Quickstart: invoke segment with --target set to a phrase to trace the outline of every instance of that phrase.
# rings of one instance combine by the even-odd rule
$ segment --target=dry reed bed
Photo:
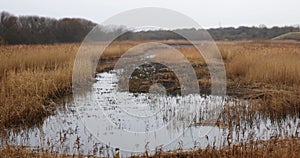
[[[229,89],[232,88],[234,92],[244,88],[247,90],[242,91],[242,96],[247,99],[256,99],[256,103],[253,103],[257,110],[272,117],[283,117],[290,113],[300,113],[300,42],[256,41],[249,41],[245,42],[221,42],[218,44],[225,62],[227,77],[227,82]]]
[[[23,125],[31,125],[42,120],[48,114],[50,109],[55,108],[55,104],[52,100],[69,93],[71,88],[71,80],[74,58],[79,47],[79,44],[64,44],[58,45],[10,46],[0,46],[0,81],[1,85],[0,98],[0,128],[4,128]],[[246,88],[247,98],[254,99],[254,109],[271,116],[278,117],[282,117],[294,112],[300,112],[300,43],[296,42],[266,41],[244,41],[240,42],[217,42],[226,66],[228,87],[234,89],[237,93],[241,88]],[[293,153],[299,154],[299,139],[292,139],[273,142],[275,140],[267,141],[265,145],[269,152],[264,152],[265,148],[260,148],[255,144],[236,146],[228,148],[225,147],[220,150],[209,148],[189,153],[184,157],[203,156],[215,157],[220,155],[234,157],[246,156],[244,157],[272,155],[276,157]],[[205,64],[202,57],[191,47],[183,47],[178,49],[192,62],[197,72],[202,78],[198,80],[200,84],[210,85],[208,71],[202,68]],[[103,56],[107,61],[116,60],[127,50],[140,42],[125,41],[127,42],[117,42],[106,51]],[[110,63],[106,69],[111,69],[114,63]],[[0,153],[6,153],[7,149],[1,149]],[[167,155],[164,157],[174,157],[173,153]],[[175,153],[176,157],[181,154]]]
[[[0,67],[1,84],[0,101],[0,127],[7,127],[11,126],[29,124],[40,121],[45,117],[49,109],[47,107],[50,100],[69,92],[71,85],[71,72],[75,53],[77,46],[75,45],[54,45],[50,46],[40,45],[34,46],[8,46],[0,47],[0,60],[1,58]]]
[[[284,88],[287,86],[294,88],[299,88],[300,78],[300,43],[293,42],[289,44],[290,43],[281,42],[265,41],[263,42],[252,42],[220,43],[219,44],[222,55],[225,60],[226,64],[226,69],[228,78],[234,81],[238,84],[245,84],[262,83],[271,85],[277,88]]]

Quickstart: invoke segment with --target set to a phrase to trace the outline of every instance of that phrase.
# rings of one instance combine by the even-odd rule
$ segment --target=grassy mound
[[[290,32],[276,37],[274,38],[272,39],[275,40],[296,40],[300,41],[300,32]]]

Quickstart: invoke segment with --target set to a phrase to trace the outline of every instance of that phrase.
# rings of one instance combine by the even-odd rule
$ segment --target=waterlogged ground
[[[26,146],[32,150],[71,154],[90,154],[100,156],[112,156],[115,148],[122,148],[122,156],[130,155],[139,152],[149,151],[161,148],[165,151],[170,150],[182,149],[187,150],[200,147],[214,146],[218,147],[234,143],[246,142],[249,140],[263,140],[272,139],[272,137],[280,138],[291,137],[300,137],[300,121],[299,116],[292,115],[280,120],[272,120],[267,117],[263,117],[257,113],[253,115],[252,120],[242,119],[232,120],[229,125],[226,120],[217,121],[224,108],[237,106],[242,104],[247,106],[248,101],[238,101],[229,97],[211,96],[203,96],[194,94],[183,96],[167,96],[163,93],[143,93],[145,94],[122,92],[118,92],[118,78],[115,71],[107,73],[101,73],[96,76],[97,81],[93,85],[92,90],[82,95],[76,95],[71,99],[66,98],[61,102],[54,115],[50,116],[44,120],[44,124],[24,129],[9,129],[1,134],[1,145],[8,144]]]

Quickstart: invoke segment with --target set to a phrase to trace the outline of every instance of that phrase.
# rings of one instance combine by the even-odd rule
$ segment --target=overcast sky
[[[233,26],[235,27],[243,25],[244,26],[257,26],[260,24],[264,24],[269,27],[274,26],[288,26],[300,24],[300,0],[221,0],[0,0],[0,11],[7,11],[16,15],[37,15],[57,18],[70,17],[77,17],[84,18],[100,23],[112,16],[123,11],[143,7],[160,7],[174,10],[184,14],[195,20],[204,28]]]

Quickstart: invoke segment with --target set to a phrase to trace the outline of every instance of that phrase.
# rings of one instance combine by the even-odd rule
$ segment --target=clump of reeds
[[[32,124],[42,120],[42,119],[49,111],[49,106],[51,106],[52,100],[70,92],[72,67],[73,62],[76,51],[77,45],[53,45],[49,46],[41,45],[37,45],[33,46],[8,46],[0,47],[0,56],[1,61],[0,68],[0,81],[1,85],[0,98],[0,109],[1,113],[0,118],[0,127],[9,127],[19,125]]]

